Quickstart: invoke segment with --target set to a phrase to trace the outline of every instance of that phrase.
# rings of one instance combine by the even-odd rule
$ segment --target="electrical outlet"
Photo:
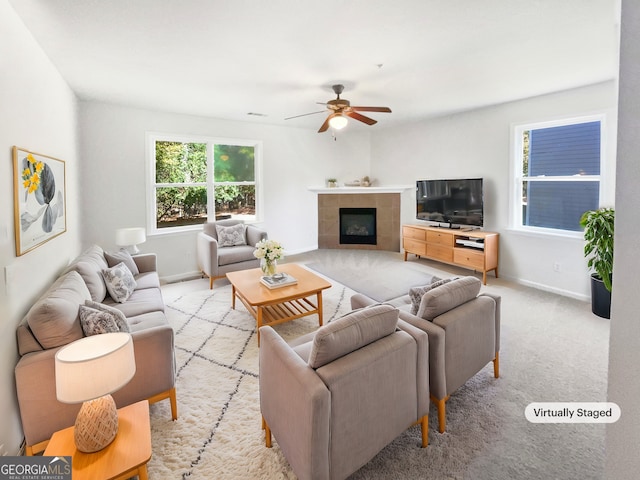
[[[554,272],[560,272],[561,270],[561,264],[558,262],[554,262],[553,267]]]

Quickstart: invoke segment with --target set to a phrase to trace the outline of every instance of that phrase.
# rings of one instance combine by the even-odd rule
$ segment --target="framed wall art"
[[[14,146],[13,151],[14,179],[14,204],[16,255],[21,256],[66,231],[66,193],[65,162],[49,156],[36,153]]]

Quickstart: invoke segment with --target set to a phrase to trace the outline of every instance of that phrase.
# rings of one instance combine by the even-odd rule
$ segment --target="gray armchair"
[[[501,297],[487,293],[479,294],[481,283],[479,279],[470,276],[456,279],[425,293],[422,297],[419,310],[416,315],[410,313],[411,301],[408,295],[387,302],[400,309],[399,318],[428,334],[429,344],[430,393],[432,402],[438,407],[439,432],[443,433],[446,428],[446,403],[450,395],[492,361],[494,378],[499,378],[500,320]],[[376,303],[375,301],[361,294],[356,294],[351,299],[352,308],[359,308]]]
[[[211,289],[215,279],[224,277],[229,272],[259,267],[259,260],[252,256],[256,243],[268,237],[266,232],[252,225],[245,225],[242,221],[229,219],[212,222],[208,222],[203,225],[203,231],[197,234],[197,258],[198,268],[209,277]],[[235,227],[242,225],[244,229],[240,241],[230,241],[224,242],[220,240],[216,226],[223,227]],[[236,243],[228,246],[222,246],[226,243]]]
[[[347,315],[287,344],[270,326],[260,327],[259,376],[260,403],[267,447],[271,447],[272,433],[298,479],[344,479],[368,462],[382,449],[412,425],[420,423],[422,430],[421,446],[426,447],[428,443],[429,388],[428,383],[428,338],[424,332],[398,320],[398,310],[388,305],[377,305]],[[403,330],[396,329],[401,323]]]

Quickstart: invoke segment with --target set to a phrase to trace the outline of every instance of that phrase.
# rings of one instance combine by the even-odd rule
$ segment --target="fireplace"
[[[373,245],[377,245],[376,218],[376,208],[339,208],[340,237],[340,244],[350,244]]]

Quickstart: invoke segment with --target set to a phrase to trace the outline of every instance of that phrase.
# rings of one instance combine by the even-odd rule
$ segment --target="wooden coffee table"
[[[118,409],[118,432],[114,440],[104,449],[94,453],[84,453],[77,450],[74,440],[74,426],[54,433],[44,452],[45,456],[72,456],[72,480],[88,479],[123,480],[138,475],[139,480],[148,480],[147,465],[152,453],[148,400],[140,402]]]
[[[235,308],[236,297],[241,301],[256,320],[258,344],[260,344],[260,327],[264,325],[274,325],[286,322],[317,313],[319,318],[319,325],[323,326],[322,290],[332,287],[330,283],[302,266],[295,264],[280,264],[277,272],[285,272],[297,279],[297,284],[273,289],[269,289],[260,282],[260,278],[263,274],[260,268],[227,273],[226,275],[232,286],[232,308]]]

